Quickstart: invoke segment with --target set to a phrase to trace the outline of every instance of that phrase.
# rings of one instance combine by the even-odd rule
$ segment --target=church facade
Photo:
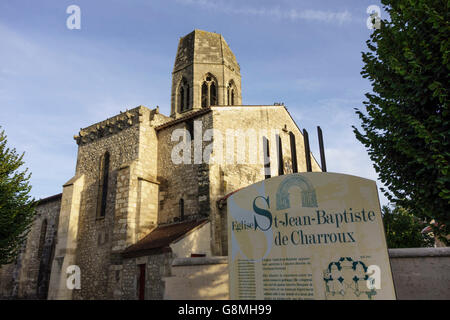
[[[284,105],[242,105],[240,65],[221,34],[195,30],[180,39],[172,75],[171,112],[168,116],[161,114],[158,107],[152,109],[140,106],[82,129],[74,138],[78,146],[78,151],[75,175],[63,185],[62,193],[39,201],[36,217],[25,246],[16,263],[0,268],[0,297],[52,299],[162,299],[164,295],[164,278],[171,275],[171,264],[174,258],[227,256],[227,231],[226,196],[239,189],[273,176],[310,170],[321,171],[320,166],[305,146],[303,134]],[[80,287],[69,288],[67,283],[68,276],[80,274]]]

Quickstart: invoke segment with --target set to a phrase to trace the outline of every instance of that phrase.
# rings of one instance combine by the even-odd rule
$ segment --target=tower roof
[[[196,29],[185,36],[180,38],[173,72],[176,72],[194,63],[224,64],[233,71],[240,73],[240,68],[235,56],[229,47],[227,43],[221,34]]]

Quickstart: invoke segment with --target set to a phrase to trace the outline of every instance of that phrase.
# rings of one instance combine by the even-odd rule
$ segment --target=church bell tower
[[[242,105],[240,67],[233,53],[224,39],[220,34],[199,30],[195,30],[179,40],[179,42],[172,77],[171,104],[171,117],[177,118],[182,116],[191,111],[195,111],[212,106]]]

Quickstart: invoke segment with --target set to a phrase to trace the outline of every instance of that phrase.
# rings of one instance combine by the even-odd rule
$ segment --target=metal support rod
[[[319,143],[320,152],[321,162],[322,172],[327,172],[326,164],[325,151],[324,152],[323,136],[322,131],[320,127],[321,126],[317,126],[318,137]]]
[[[304,130],[303,128],[304,144],[305,152],[306,166],[307,172],[312,172],[311,158],[310,151],[309,138],[308,133],[305,128]]]

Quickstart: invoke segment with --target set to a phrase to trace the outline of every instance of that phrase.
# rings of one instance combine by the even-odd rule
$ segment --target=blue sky
[[[366,10],[369,5],[379,5],[379,1],[350,1],[186,0],[84,1],[42,0],[38,1],[2,0],[0,6],[0,125],[5,129],[9,143],[20,152],[25,151],[25,160],[32,173],[33,196],[40,198],[61,192],[63,184],[74,175],[77,149],[73,136],[79,129],[136,106],[143,105],[152,108],[159,104],[162,113],[169,114],[171,74],[179,38],[195,29],[199,29],[221,33],[235,54],[241,67],[243,104],[270,104],[283,101],[299,126],[309,131],[311,148],[319,160],[316,126],[320,125],[324,134],[328,171],[352,174],[375,180],[377,176],[364,147],[355,139],[351,126],[360,123],[352,108],[361,108],[365,93],[371,90],[370,83],[361,77],[361,52],[366,50],[365,43],[371,32],[366,26],[367,15]],[[70,30],[66,27],[67,7],[74,4],[81,8],[81,30]],[[386,199],[380,194],[382,204],[387,203]]]

